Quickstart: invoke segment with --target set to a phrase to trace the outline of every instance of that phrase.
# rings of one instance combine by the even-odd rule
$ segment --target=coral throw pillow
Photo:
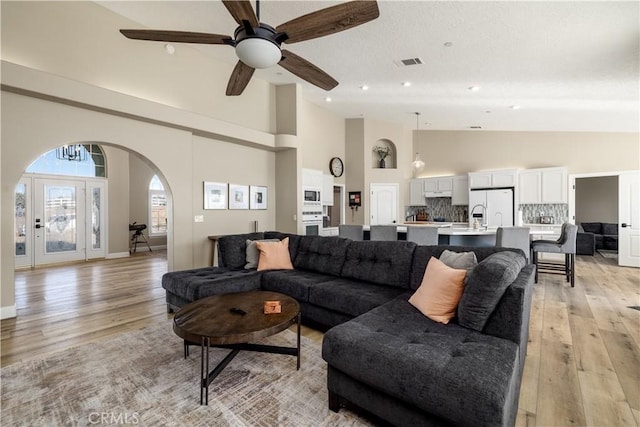
[[[257,269],[257,271],[279,269],[292,270],[293,267],[288,247],[289,241],[288,237],[281,241],[273,242],[257,241],[256,246],[260,253]]]
[[[446,324],[455,316],[457,306],[463,294],[466,270],[453,269],[449,267],[437,258],[432,257],[429,262],[425,271],[421,285],[410,298],[409,302],[426,316],[434,321]]]

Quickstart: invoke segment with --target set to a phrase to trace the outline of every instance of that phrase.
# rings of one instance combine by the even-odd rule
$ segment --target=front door
[[[640,267],[640,172],[628,172],[619,175],[619,208],[618,212],[619,216],[619,228],[618,263],[622,266]]]
[[[16,188],[16,211],[14,220],[16,225],[15,262],[16,267],[24,267],[105,257],[106,250],[106,181],[88,179],[29,177],[25,176]]]
[[[398,184],[371,184],[370,225],[381,225],[396,224],[397,222],[398,208]]]

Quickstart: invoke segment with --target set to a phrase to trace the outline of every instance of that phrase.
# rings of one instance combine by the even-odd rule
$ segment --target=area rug
[[[199,405],[200,349],[192,346],[189,358],[184,360],[182,342],[172,331],[171,322],[162,323],[102,341],[69,349],[47,357],[6,366],[1,371],[1,426],[14,426],[81,426],[109,424],[132,424],[143,426],[356,426],[371,425],[346,409],[336,413],[328,410],[326,383],[326,365],[321,356],[321,344],[302,336],[301,370],[296,371],[296,359],[292,356],[241,351],[209,387],[209,406]],[[261,341],[265,344],[295,346],[296,334],[287,330]],[[210,361],[212,367],[223,359],[229,350],[211,349]]]
[[[605,258],[612,259],[617,259],[618,257],[618,251],[609,250],[603,249],[597,249],[597,252]]]

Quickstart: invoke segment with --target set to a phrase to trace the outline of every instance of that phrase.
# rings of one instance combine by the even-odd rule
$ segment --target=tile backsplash
[[[468,222],[468,206],[451,206],[451,197],[439,197],[437,198],[427,198],[424,206],[408,206],[406,209],[406,215],[409,216],[417,214],[419,210],[428,213],[428,220],[432,221],[436,218],[442,218],[448,222]]]
[[[519,209],[523,211],[523,222],[531,224],[540,223],[539,216],[549,216],[553,217],[552,223],[559,224],[566,222],[568,219],[568,204],[521,204]]]

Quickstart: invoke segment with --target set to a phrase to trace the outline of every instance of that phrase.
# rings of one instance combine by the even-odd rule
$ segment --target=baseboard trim
[[[0,307],[0,319],[6,319],[13,318],[17,317],[16,305],[13,305],[11,306]]]
[[[116,253],[111,253],[107,254],[106,259],[110,259],[125,258],[130,256],[129,252],[120,252]]]
[[[151,246],[151,250],[154,251],[166,250],[167,246],[165,245],[153,245],[155,246]],[[145,245],[142,246],[138,245],[137,249],[136,247],[136,252],[149,252],[149,248]]]

